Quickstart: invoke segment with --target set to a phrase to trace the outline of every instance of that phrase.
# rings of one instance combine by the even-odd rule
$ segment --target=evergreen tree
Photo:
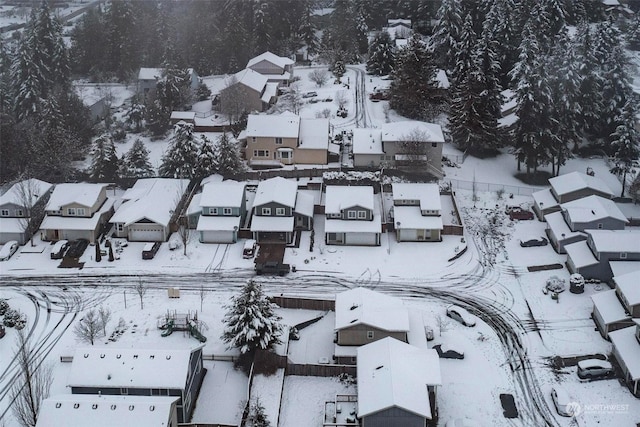
[[[107,12],[107,60],[105,64],[111,72],[115,74],[121,81],[127,80],[131,73],[139,68],[141,55],[140,56],[139,45],[137,36],[138,26],[138,21],[136,12],[134,8],[134,2],[127,0],[114,0],[109,3],[109,8]]]
[[[219,138],[216,145],[214,147],[214,155],[218,173],[225,175],[231,175],[240,172],[244,170],[244,164],[243,164],[239,148],[236,142],[232,141],[226,133],[223,133]]]
[[[594,53],[594,45],[593,36],[589,24],[583,23],[578,28],[575,38],[575,48],[576,56],[579,61],[580,83],[579,97],[578,104],[581,108],[579,119],[579,128],[582,133],[595,133],[600,119],[600,113],[603,108],[602,87],[604,83],[599,68],[599,64]]]
[[[196,169],[196,177],[203,178],[215,173],[218,169],[216,153],[215,152],[215,148],[212,141],[208,139],[205,135],[202,135],[200,148],[198,156],[198,163]]]
[[[366,65],[366,69],[369,74],[376,75],[387,75],[393,70],[394,64],[394,45],[387,31],[382,31],[377,34],[370,44],[368,53],[369,57]]]
[[[640,155],[640,132],[637,127],[636,112],[631,100],[624,107],[620,115],[617,119],[618,124],[614,133],[611,134],[612,139],[611,144],[616,165],[610,172],[622,175],[622,189],[620,197],[624,197],[627,180],[627,175],[631,170],[633,165],[633,161],[638,159]]]
[[[111,182],[117,178],[119,167],[119,162],[113,142],[109,136],[105,134],[99,137],[95,140],[92,152],[92,160],[90,170],[90,174],[92,179],[99,182]]]
[[[409,118],[418,119],[430,118],[432,108],[437,108],[437,101],[433,97],[434,92],[437,87],[436,72],[432,57],[418,35],[414,35],[409,41],[406,47],[401,50],[396,59],[396,65],[392,74],[393,80],[390,89],[391,94],[390,107],[394,109],[400,114]]]
[[[515,24],[517,21],[515,14],[516,7],[513,0],[505,0],[493,2],[486,16],[483,27],[483,38],[491,42],[492,49],[495,53],[498,64],[500,64],[499,77],[500,86],[504,88],[508,88],[511,82],[508,72],[513,68],[518,59],[518,49],[521,36]]]
[[[602,90],[603,108],[600,115],[600,124],[604,134],[609,134],[615,130],[617,117],[621,115],[625,106],[633,96],[633,90],[630,84],[631,80],[626,70],[628,62],[623,48],[618,43],[609,51],[608,60],[602,64],[601,70],[602,80]]]
[[[640,13],[636,13],[634,18],[631,24],[629,29],[628,29],[626,38],[627,46],[630,50],[640,51]]]
[[[268,350],[280,342],[282,327],[279,322],[281,318],[275,314],[275,305],[269,301],[260,284],[250,279],[239,295],[233,296],[229,305],[225,306],[227,311],[224,317],[225,330],[221,338],[228,345],[229,349],[236,348],[243,354],[253,354],[257,349]]]
[[[342,77],[346,72],[346,68],[345,63],[341,60],[339,59],[335,61],[336,62],[332,65],[331,70],[332,72],[336,78],[336,79],[339,84]]]
[[[137,133],[141,131],[146,109],[144,105],[137,102],[137,100],[132,101],[130,109],[126,112],[126,123],[134,126],[134,131]]]
[[[162,159],[162,163],[159,169],[159,174],[161,177],[180,178],[186,178],[190,179],[196,177],[196,168],[198,163],[199,143],[196,139],[193,133],[193,124],[182,122],[178,122],[174,127],[174,134]]]
[[[144,118],[147,128],[153,136],[159,136],[164,135],[169,128],[170,112],[164,108],[159,100],[154,96],[148,96],[144,108]]]
[[[455,57],[456,45],[460,39],[463,23],[463,17],[461,7],[460,0],[442,0],[441,6],[438,10],[436,19],[437,23],[433,31],[433,35],[431,39],[431,47],[434,53],[434,57],[439,59],[439,66],[445,70],[450,71],[454,68],[456,59]]]
[[[146,148],[142,140],[138,138],[134,142],[130,149],[125,153],[123,161],[123,176],[129,177],[146,178],[155,176],[155,171],[149,160],[149,152]]]

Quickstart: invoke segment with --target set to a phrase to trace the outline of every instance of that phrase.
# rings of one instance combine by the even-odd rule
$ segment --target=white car
[[[450,305],[452,306],[447,307],[446,312],[447,316],[461,323],[466,326],[471,327],[475,326],[476,322],[475,316],[471,315],[467,310],[461,307],[454,305]]]
[[[567,392],[563,387],[559,386],[553,386],[551,392],[551,396],[554,404],[559,415],[569,417],[575,415],[576,408],[574,403]]]
[[[17,250],[19,246],[17,241],[13,240],[14,241],[9,241],[4,244],[0,250],[0,261],[5,261],[9,259]]]

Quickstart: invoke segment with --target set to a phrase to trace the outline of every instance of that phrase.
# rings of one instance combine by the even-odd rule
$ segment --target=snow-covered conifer
[[[174,127],[174,135],[171,139],[168,147],[162,159],[162,163],[159,169],[159,175],[163,177],[180,178],[186,178],[191,179],[196,175],[195,171],[198,163],[199,143],[193,133],[193,124],[182,122],[178,122]]]
[[[387,75],[392,71],[394,64],[393,42],[390,37],[387,31],[382,31],[376,35],[369,45],[369,57],[366,65],[366,69],[369,74],[376,75]]]
[[[149,160],[149,152],[146,148],[142,140],[138,138],[134,142],[130,149],[126,153],[123,160],[123,176],[132,177],[142,178],[155,176],[155,171]]]

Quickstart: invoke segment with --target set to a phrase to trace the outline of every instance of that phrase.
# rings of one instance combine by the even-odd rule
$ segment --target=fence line
[[[532,187],[508,185],[495,183],[477,182],[476,180],[475,185],[475,191],[481,191],[492,192],[502,191],[516,195],[530,196],[534,193],[542,189],[542,187]],[[448,181],[451,185],[451,189],[474,190],[474,181],[469,181],[453,179],[449,179]]]

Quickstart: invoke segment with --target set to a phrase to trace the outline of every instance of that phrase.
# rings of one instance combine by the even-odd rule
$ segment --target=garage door
[[[347,245],[377,245],[376,233],[346,233],[345,244]]]
[[[201,242],[206,243],[234,243],[234,231],[201,231]]]
[[[133,227],[129,227],[128,235],[129,235],[128,239],[131,241],[146,241],[144,242],[165,241],[163,230],[161,226],[149,226],[145,227],[135,226]]]
[[[397,229],[398,236],[400,241],[416,241],[417,239],[417,230],[413,229]]]

